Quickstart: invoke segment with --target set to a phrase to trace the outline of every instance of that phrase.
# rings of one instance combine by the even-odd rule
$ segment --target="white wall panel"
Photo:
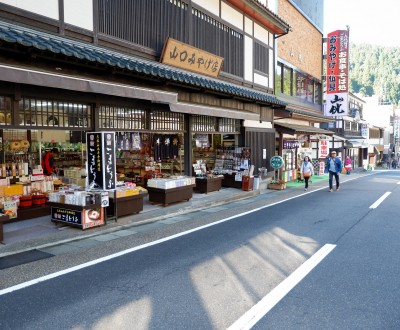
[[[255,73],[254,74],[254,83],[258,84],[262,86],[268,87],[269,85],[269,81],[268,77]]]
[[[266,44],[269,44],[269,34],[268,30],[267,30],[258,24],[256,23],[254,23],[254,37]]]
[[[250,35],[252,36],[253,34],[253,21],[247,17],[245,17],[245,32]]]
[[[230,6],[224,3],[221,3],[221,18],[242,31],[243,31],[243,15],[239,12]]]
[[[244,73],[244,79],[248,81],[253,82],[253,41],[251,37],[246,36],[244,37],[245,45],[245,50],[244,55],[245,53]]]
[[[215,15],[219,17],[220,16],[219,9],[219,0],[192,0],[192,2],[205,9]]]
[[[245,127],[262,128],[272,128],[272,123],[267,121],[262,121],[260,124],[260,121],[246,120],[244,120],[243,125]]]
[[[93,5],[91,0],[68,0],[64,2],[64,19],[66,23],[80,27],[88,30],[93,31]]]
[[[59,18],[58,0],[0,0],[0,2],[25,10],[48,17],[54,19],[58,20]]]

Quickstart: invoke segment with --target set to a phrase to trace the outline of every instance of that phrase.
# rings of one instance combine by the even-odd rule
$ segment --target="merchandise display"
[[[179,176],[174,178],[162,179],[152,179],[148,180],[147,188],[149,195],[149,201],[152,203],[162,204],[164,206],[168,205],[168,204],[191,199],[193,195],[193,189],[195,186],[196,182],[194,177]]]

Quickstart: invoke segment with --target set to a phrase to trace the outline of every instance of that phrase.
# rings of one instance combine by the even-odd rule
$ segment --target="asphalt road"
[[[399,256],[400,219],[399,215],[400,171],[387,171],[342,183],[340,191],[329,193],[326,188],[312,189],[298,197],[270,205],[272,201],[264,195],[211,212],[197,212],[194,220],[186,223],[181,229],[191,231],[180,235],[170,226],[171,234],[176,234],[170,239],[155,229],[153,234],[147,233],[142,237],[145,247],[127,237],[66,255],[46,259],[17,267],[1,274],[18,277],[17,283],[22,284],[11,292],[2,291],[0,298],[0,329],[228,329],[250,328],[252,323],[245,316],[254,312],[255,329],[398,329],[400,317],[398,292],[400,267]],[[327,245],[333,247],[298,283],[279,299],[271,296],[317,253]],[[41,274],[49,274],[60,272],[52,278],[35,280]],[[387,197],[379,204],[373,204],[388,192]],[[270,309],[259,305],[264,301],[269,301]],[[35,281],[30,285],[24,286],[24,279]],[[148,235],[160,241],[151,244]],[[112,254],[101,262],[95,260]],[[199,224],[204,226],[198,230],[193,229]]]

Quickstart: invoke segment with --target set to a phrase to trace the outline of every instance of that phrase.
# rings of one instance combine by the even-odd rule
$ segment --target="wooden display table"
[[[222,186],[225,187],[231,187],[235,188],[242,189],[242,181],[235,181],[235,174],[224,174],[224,177],[222,181]]]
[[[84,206],[69,204],[50,202],[47,203],[51,208],[51,221],[55,223],[62,223],[84,229],[105,225],[104,216],[104,208],[99,204],[93,204]]]
[[[196,186],[193,184],[174,188],[166,189],[147,187],[148,192],[149,196],[149,201],[153,203],[162,204],[165,206],[171,203],[187,200],[187,201],[191,199],[193,195],[193,188]]]
[[[201,193],[207,193],[215,191],[219,191],[221,189],[223,177],[221,175],[221,177],[201,178],[196,178],[196,186],[194,190]]]
[[[2,214],[0,216],[0,241],[1,243],[4,239],[3,228],[3,222],[9,219],[10,218],[6,215]]]
[[[119,217],[128,215],[138,213],[143,210],[143,201],[144,197],[148,196],[148,193],[140,193],[140,194],[124,197],[115,198],[117,202],[116,205],[116,216]],[[114,198],[110,196],[109,201],[109,205],[107,208],[107,216],[115,216],[114,211]]]

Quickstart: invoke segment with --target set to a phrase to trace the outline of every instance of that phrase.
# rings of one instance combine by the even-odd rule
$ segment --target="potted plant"
[[[268,185],[268,189],[278,190],[282,190],[286,188],[286,182],[284,180],[278,179],[272,179]]]

